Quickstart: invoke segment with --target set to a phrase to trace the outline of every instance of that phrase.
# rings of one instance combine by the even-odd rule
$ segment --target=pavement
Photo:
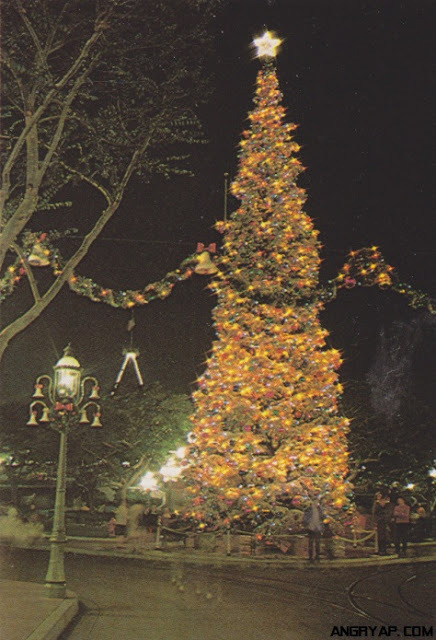
[[[43,584],[5,580],[0,580],[0,640],[56,640],[67,627],[79,610],[78,595],[68,591],[65,598],[50,598],[45,595]],[[113,539],[81,538],[70,538],[66,544],[65,553],[111,557],[121,557],[160,561],[177,559],[190,564],[202,564],[222,566],[240,564],[246,565],[265,566],[272,568],[301,568],[307,566],[307,559],[276,554],[269,556],[232,555],[228,556],[219,553],[207,553],[186,548],[179,544],[169,545],[164,549],[155,549],[153,543],[146,547],[130,542],[121,545]],[[407,558],[399,558],[395,555],[382,556],[374,555],[363,558],[340,558],[322,561],[321,567],[336,568],[389,565],[407,563],[435,562],[436,541],[410,544]],[[13,545],[28,548],[46,550],[50,547],[47,539],[28,545]]]
[[[0,640],[56,640],[78,612],[78,599],[76,595],[68,591],[65,599],[46,597],[43,585],[34,583],[4,580],[0,580]]]

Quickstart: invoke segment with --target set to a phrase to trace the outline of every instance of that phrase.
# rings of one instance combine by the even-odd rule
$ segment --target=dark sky
[[[155,180],[148,188],[132,186],[118,214],[78,270],[113,288],[141,288],[177,266],[195,247],[197,242],[220,240],[212,226],[223,212],[223,173],[234,175],[237,165],[237,147],[251,105],[259,62],[253,58],[250,42],[267,27],[285,41],[276,60],[279,79],[289,120],[299,124],[295,137],[302,146],[301,159],[307,170],[298,183],[308,190],[307,213],[315,219],[324,246],[322,278],[333,277],[349,250],[376,243],[404,281],[435,294],[435,236],[430,137],[434,99],[431,72],[433,65],[435,3],[425,0],[242,0],[230,2],[216,22],[216,62],[210,70],[215,94],[202,113],[209,144],[193,150],[194,178],[175,178],[171,183]],[[131,313],[91,302],[65,290],[43,316],[9,346],[2,365],[3,397],[30,399],[34,377],[49,371],[69,341],[86,371],[98,376],[107,391],[113,383],[122,359],[121,351],[129,338],[125,328]],[[189,391],[201,370],[214,333],[209,319],[214,300],[205,288],[206,280],[197,276],[177,286],[168,300],[154,302],[135,311],[134,340],[141,353],[139,362],[146,381],[158,380],[176,391]],[[373,361],[379,330],[396,322],[409,323],[419,316],[422,330],[410,375],[429,398],[435,371],[435,321],[425,313],[412,311],[397,294],[366,289],[344,293],[324,311],[322,321],[331,333],[330,343],[344,351],[345,363],[341,375],[345,382],[364,376]],[[79,210],[92,211],[98,203],[83,198]],[[229,208],[234,210],[238,204],[230,197]]]

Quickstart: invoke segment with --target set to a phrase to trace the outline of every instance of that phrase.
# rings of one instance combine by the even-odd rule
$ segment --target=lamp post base
[[[55,583],[45,582],[45,593],[47,597],[54,598],[66,598],[66,583]]]
[[[51,538],[50,555],[48,569],[45,580],[45,590],[47,596],[55,598],[64,598],[66,593],[66,583],[64,567],[64,545],[66,541],[66,537],[62,534],[57,538]]]

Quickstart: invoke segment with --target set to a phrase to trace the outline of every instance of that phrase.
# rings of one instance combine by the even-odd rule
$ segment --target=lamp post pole
[[[53,527],[50,539],[50,556],[48,568],[45,580],[46,591],[52,597],[64,598],[66,593],[66,583],[64,567],[64,546],[66,542],[65,511],[66,479],[67,445],[67,424],[60,431],[60,440],[55,499]]]
[[[88,424],[92,427],[101,427],[100,416],[100,405],[94,401],[99,399],[97,380],[90,376],[81,379],[80,363],[72,355],[69,346],[65,349],[63,356],[54,367],[54,376],[42,375],[37,379],[33,396],[34,400],[31,404],[28,426],[35,427],[40,423],[47,423],[58,433],[60,437],[53,524],[50,540],[50,552],[49,563],[45,581],[46,592],[49,597],[64,598],[66,594],[66,582],[64,564],[64,546],[67,540],[65,522],[67,455],[67,442],[69,429],[77,419],[77,411],[80,412],[79,424]],[[92,385],[91,393],[85,398],[85,392],[88,382]],[[93,419],[91,423],[88,417],[88,411],[92,411]]]

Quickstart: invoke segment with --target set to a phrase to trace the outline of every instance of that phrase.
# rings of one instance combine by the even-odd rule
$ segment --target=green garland
[[[345,288],[350,290],[356,286],[363,286],[367,287],[378,286],[381,290],[390,288],[400,294],[405,296],[409,305],[414,309],[426,307],[431,314],[436,314],[436,301],[422,291],[415,289],[410,285],[400,281],[395,272],[394,267],[386,263],[377,246],[366,247],[350,252],[348,259],[339,272],[337,277],[329,281],[326,287],[322,289],[321,296],[322,300],[330,300],[336,298],[338,290]]]
[[[194,254],[183,260],[177,269],[168,273],[160,280],[150,284],[141,290],[135,290],[115,291],[111,288],[103,287],[95,282],[90,278],[74,275],[69,279],[68,283],[71,290],[80,295],[86,296],[95,302],[104,302],[116,308],[121,308],[125,309],[146,304],[155,299],[163,299],[169,296],[176,283],[188,279],[194,273],[194,269],[198,257]]]
[[[382,289],[389,288],[406,297],[408,303],[413,309],[426,308],[432,314],[436,314],[436,302],[427,294],[399,280],[393,267],[387,263],[377,247],[373,246],[350,252],[348,259],[335,278],[328,281],[326,286],[321,288],[318,295],[321,301],[327,302],[336,298],[339,290],[362,286],[366,287],[377,286]],[[170,295],[176,283],[186,280],[192,276],[198,260],[198,254],[192,254],[181,262],[178,268],[166,274],[162,279],[147,285],[141,290],[125,290],[117,291],[99,284],[88,277],[84,277],[74,273],[67,281],[71,290],[96,302],[103,302],[113,307],[125,309],[146,304],[156,299],[164,299]],[[64,267],[64,262],[57,248],[53,245],[53,241],[70,234],[76,230],[70,230],[61,233],[57,232],[46,233],[26,232],[23,237],[22,252],[27,258],[36,244],[46,254],[55,277],[60,275]],[[14,262],[8,266],[4,275],[0,280],[0,301],[9,296],[27,272],[27,263],[18,255]]]

